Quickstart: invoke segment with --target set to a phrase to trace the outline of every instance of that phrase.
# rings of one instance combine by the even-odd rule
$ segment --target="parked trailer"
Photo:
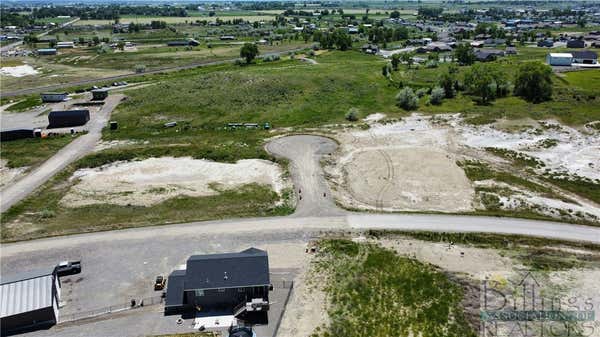
[[[67,97],[69,93],[56,93],[50,92],[52,93],[41,93],[41,101],[45,103],[60,102],[64,101]]]
[[[30,138],[34,138],[34,130],[32,129],[12,129],[10,130],[4,130],[0,132],[0,140],[3,141],[8,141],[22,139]]]
[[[80,110],[51,111],[48,116],[49,122],[48,128],[52,128],[69,127],[85,125],[90,119],[89,110],[85,109]]]

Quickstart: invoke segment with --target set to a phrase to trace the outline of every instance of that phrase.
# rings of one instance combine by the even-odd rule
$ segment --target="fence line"
[[[59,323],[71,322],[100,316],[124,311],[129,310],[141,308],[147,306],[163,303],[164,298],[161,296],[150,297],[144,298],[140,300],[135,299],[135,305],[131,302],[114,305],[92,310],[79,312],[71,314],[64,315],[60,315]]]
[[[64,323],[97,317],[114,313],[122,312],[128,310],[136,309],[148,306],[160,304],[164,302],[164,296],[154,296],[141,299],[142,300],[135,299],[135,305],[132,305],[132,302],[123,303],[100,308],[91,310],[73,313],[72,314],[60,315],[59,323]],[[294,280],[286,280],[279,280],[272,283],[274,289],[292,289],[294,285]]]

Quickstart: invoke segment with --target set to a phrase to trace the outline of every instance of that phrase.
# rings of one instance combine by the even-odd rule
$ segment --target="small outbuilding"
[[[57,323],[59,318],[59,307],[61,283],[57,275],[56,267],[16,275],[12,277],[1,277],[0,282],[0,319],[2,335],[9,333],[25,330],[51,326]]]
[[[571,65],[573,61],[573,55],[570,53],[549,53],[546,58],[546,61],[549,65],[554,66],[571,66]]]
[[[170,274],[167,284],[165,314],[171,314],[195,312],[219,312],[231,315],[238,316],[248,303],[252,303],[251,307],[266,314],[269,307],[269,292],[271,288],[269,272],[268,252],[254,248],[250,248],[238,253],[233,253],[202,255],[196,255],[189,257],[184,269],[176,270]]]
[[[541,40],[537,42],[537,46],[540,47],[547,47],[549,48],[554,46],[554,41],[550,39],[544,39],[546,40]]]
[[[478,61],[483,62],[493,61],[497,59],[497,57],[505,56],[505,52],[501,50],[491,49],[480,49],[475,51],[475,56]]]
[[[585,41],[582,39],[574,39],[567,41],[567,48],[585,48]]]
[[[47,103],[61,102],[65,100],[69,94],[65,92],[61,93],[49,92],[51,93],[40,93],[42,102]]]
[[[57,49],[53,48],[43,48],[41,49],[37,49],[37,54],[41,56],[42,55],[48,56],[49,55],[56,55],[57,53]]]
[[[109,93],[109,90],[106,88],[101,88],[99,89],[94,89],[91,91],[93,100],[103,100],[107,98]]]
[[[89,121],[90,117],[89,110],[85,109],[79,110],[73,110],[55,111],[51,111],[48,116],[49,122],[48,128],[54,128],[69,127],[85,125]]]
[[[57,42],[56,44],[56,48],[60,49],[63,48],[74,48],[75,46],[74,42],[70,41],[64,41],[60,42]]]

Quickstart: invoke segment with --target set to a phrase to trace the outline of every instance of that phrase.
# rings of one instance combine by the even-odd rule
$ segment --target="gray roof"
[[[166,307],[175,306],[181,306],[183,303],[183,294],[186,271],[184,270],[175,270],[169,275],[167,283],[166,301],[165,305]]]
[[[49,269],[38,270],[2,278],[0,288],[0,316],[2,318],[22,313],[52,306],[53,296],[52,297],[55,268],[47,268]]]
[[[570,52],[574,58],[581,59],[597,59],[598,57],[597,53],[593,51],[585,50],[581,51],[574,51]]]
[[[250,248],[238,253],[199,255],[191,256],[187,262],[186,277],[184,287],[185,290],[196,289],[205,289],[224,288],[253,286],[270,284],[268,258],[267,252],[254,248]]]

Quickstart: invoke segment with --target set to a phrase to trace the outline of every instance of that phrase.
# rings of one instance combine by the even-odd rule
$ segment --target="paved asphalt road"
[[[234,59],[230,59],[217,61],[198,63],[194,63],[182,66],[172,67],[166,67],[152,70],[148,70],[143,73],[132,73],[114,76],[95,78],[51,85],[40,87],[30,88],[0,93],[2,97],[8,97],[38,93],[49,91],[54,91],[59,89],[102,82],[122,80],[124,79],[151,74],[176,71],[209,66],[231,63],[235,62],[238,58]],[[294,49],[286,50],[279,52],[268,53],[262,54],[263,57],[268,56],[285,54],[307,49],[305,48],[296,48]]]
[[[60,150],[55,155],[38,167],[24,177],[9,185],[0,192],[0,212],[4,212],[31,193],[54,175],[76,160],[82,157],[93,150],[96,144],[101,138],[102,129],[106,125],[111,113],[124,96],[121,94],[116,94],[108,97],[100,111],[93,116],[87,126],[88,133],[79,137]]]

